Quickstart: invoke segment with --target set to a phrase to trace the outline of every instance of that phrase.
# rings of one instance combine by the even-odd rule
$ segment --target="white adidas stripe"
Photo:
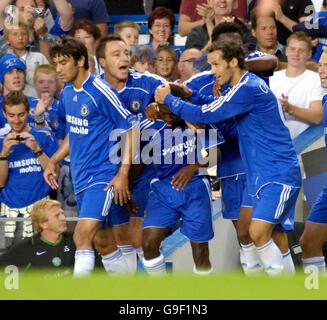
[[[115,100],[118,105],[122,105],[120,100],[119,99],[119,98],[113,91],[110,87],[103,82],[101,81],[102,80],[97,78],[94,80],[94,84],[95,83],[101,87],[111,96],[113,100]]]
[[[229,101],[233,96],[242,86],[248,82],[249,78],[249,76],[247,76],[244,80],[233,87],[226,95],[222,96],[217,100],[208,105],[205,105],[202,109],[203,112],[213,112],[219,108],[223,103]]]
[[[108,91],[99,86],[95,83],[94,82],[95,87],[105,95],[111,103],[117,110],[122,116],[122,117],[126,119],[127,118],[129,114],[127,110],[119,103],[119,104],[115,101],[112,98],[113,93],[111,91],[111,95],[108,94]]]
[[[283,185],[283,189],[281,193],[279,203],[276,210],[274,217],[276,219],[277,219],[282,215],[284,210],[285,204],[288,200],[290,195],[291,189],[291,187],[286,185]]]
[[[104,216],[108,215],[108,212],[110,208],[112,202],[113,196],[113,188],[111,188],[108,192],[107,190],[106,198],[102,212],[102,216]]]

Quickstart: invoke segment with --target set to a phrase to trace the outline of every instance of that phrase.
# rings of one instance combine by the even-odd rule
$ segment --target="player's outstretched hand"
[[[185,188],[186,186],[193,177],[195,173],[198,169],[198,166],[195,164],[191,164],[179,170],[175,176],[173,176],[171,183],[173,188],[177,190],[178,191]]]
[[[167,95],[171,93],[171,91],[169,83],[166,83],[161,85],[156,89],[155,94],[155,101],[160,104],[164,104],[164,101]]]
[[[160,119],[160,115],[159,108],[158,104],[156,102],[152,102],[154,103],[151,103],[147,106],[145,111],[145,115],[150,121],[154,121],[158,119]]]
[[[131,194],[129,190],[128,183],[128,177],[124,175],[118,173],[108,184],[106,188],[103,190],[107,192],[110,188],[113,188],[114,192],[114,198],[115,204],[123,206],[125,204],[130,200],[131,200]]]
[[[57,190],[59,186],[57,180],[58,177],[56,171],[56,165],[50,160],[48,163],[43,175],[45,180],[53,190]]]

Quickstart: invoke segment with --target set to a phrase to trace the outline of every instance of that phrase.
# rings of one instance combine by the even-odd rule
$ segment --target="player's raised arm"
[[[239,83],[235,85],[235,90],[232,91],[209,104],[200,106],[186,102],[179,98],[174,97],[170,92],[169,86],[165,84],[159,87],[156,92],[156,102],[165,104],[169,107],[171,111],[185,120],[196,123],[213,123],[220,122],[249,111],[251,109],[253,97],[252,90],[246,86],[249,77],[245,76]]]

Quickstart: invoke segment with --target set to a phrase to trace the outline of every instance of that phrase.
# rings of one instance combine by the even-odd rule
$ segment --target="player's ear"
[[[102,68],[106,67],[105,66],[105,59],[101,57],[99,59],[99,63]]]
[[[230,66],[233,68],[239,67],[238,66],[238,60],[235,56],[230,62]]]
[[[78,67],[82,67],[83,69],[85,62],[85,57],[83,56],[81,56],[80,59],[79,58],[77,65],[78,63]]]
[[[252,28],[251,31],[252,36],[256,38],[256,33],[255,29]]]
[[[42,231],[46,229],[47,229],[48,225],[47,224],[47,220],[46,222],[40,223],[40,227],[42,228]]]

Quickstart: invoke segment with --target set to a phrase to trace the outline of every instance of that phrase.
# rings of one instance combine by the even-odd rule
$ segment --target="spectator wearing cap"
[[[28,47],[29,39],[29,28],[24,24],[20,23],[16,28],[9,28],[5,27],[4,32],[4,37],[7,42],[9,47],[6,53],[12,53],[16,55],[22,59],[25,63],[26,67],[26,84],[30,85],[28,92],[25,94],[36,97],[37,95],[36,91],[33,87],[33,78],[34,72],[37,66],[44,64],[48,64],[48,60],[46,58],[42,53],[38,52],[31,52]]]
[[[0,81],[2,85],[2,96],[0,93],[0,129],[4,128],[4,132],[7,132],[8,127],[6,117],[4,117],[3,112],[4,109],[3,102],[5,96],[14,91],[29,91],[30,86],[25,84],[26,70],[26,66],[24,62],[18,57],[13,54],[9,53],[4,55],[0,57]],[[35,116],[35,110],[44,108],[44,103],[46,106],[47,101],[37,99],[28,95],[27,98],[31,114],[28,118],[28,123],[33,126],[44,126],[44,117],[39,118]]]

